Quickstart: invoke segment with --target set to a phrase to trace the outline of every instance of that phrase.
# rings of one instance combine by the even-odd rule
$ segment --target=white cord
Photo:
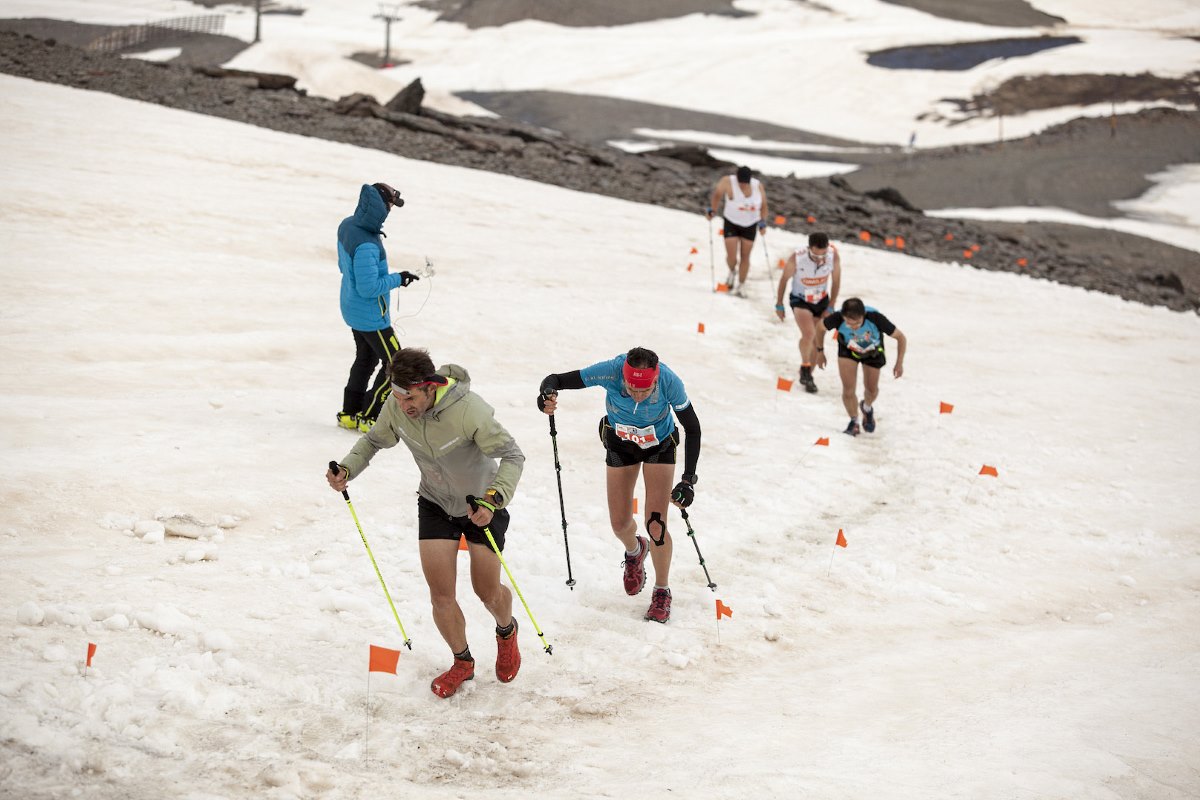
[[[432,289],[432,279],[436,273],[434,266],[427,255],[425,258],[425,268],[416,272],[422,279],[428,281],[426,294],[417,310],[411,314],[401,315],[394,315],[394,320],[397,320],[417,317],[422,311],[431,295]],[[400,287],[392,291],[396,291],[396,295],[393,307],[398,306],[400,294],[399,293]],[[401,328],[399,332],[401,336],[406,335],[406,332]]]

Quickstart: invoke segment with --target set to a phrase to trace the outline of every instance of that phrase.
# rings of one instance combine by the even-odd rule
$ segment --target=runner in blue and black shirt
[[[650,552],[656,578],[651,605],[644,618],[665,624],[670,614],[671,596],[668,582],[673,546],[666,524],[668,502],[683,508],[692,504],[701,437],[700,424],[680,378],[650,350],[638,347],[614,358],[576,371],[546,376],[539,389],[538,407],[549,415],[556,412],[557,391],[599,386],[606,390],[606,415],[600,419],[598,433],[606,452],[608,505],[612,531],[625,546],[624,587],[629,596],[639,594],[647,578],[643,562]],[[638,524],[630,515],[639,473],[643,476],[645,487],[645,526],[650,539],[637,534]],[[679,436],[675,423],[676,417],[684,431],[684,471],[678,484],[672,489]]]
[[[848,298],[839,310],[823,319],[825,330],[836,330],[838,341],[838,366],[843,390],[841,399],[851,419],[844,433],[856,436],[861,432],[857,416],[861,409],[863,416],[862,429],[869,433],[875,430],[873,403],[878,394],[879,374],[886,361],[883,335],[890,335],[897,340],[897,354],[893,374],[898,380],[902,375],[907,342],[905,335],[885,316],[874,308],[866,307],[860,298]],[[859,363],[863,368],[864,397],[860,404],[857,396],[857,374]],[[822,347],[817,347],[817,367],[824,368],[827,361]]]

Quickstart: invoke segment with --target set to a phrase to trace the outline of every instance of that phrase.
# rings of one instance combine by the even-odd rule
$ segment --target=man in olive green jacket
[[[501,682],[513,681],[520,667],[516,620],[512,614],[512,592],[500,582],[500,562],[482,530],[487,526],[501,551],[510,517],[505,507],[511,500],[523,469],[524,455],[509,433],[495,420],[493,408],[471,390],[468,372],[455,364],[436,369],[426,350],[405,347],[397,352],[388,367],[392,393],[371,430],[362,436],[347,456],[339,462],[339,473],[327,472],[327,480],[337,492],[362,473],[378,451],[403,442],[412,454],[421,474],[418,490],[418,536],[422,568],[430,590],[434,622],[454,654],[454,665],[430,684],[434,694],[447,698],[474,675],[474,661],[467,643],[465,618],[456,598],[457,556],[460,535],[468,542],[472,587],[496,621],[497,647],[496,675]],[[479,504],[472,511],[465,496],[479,496]]]

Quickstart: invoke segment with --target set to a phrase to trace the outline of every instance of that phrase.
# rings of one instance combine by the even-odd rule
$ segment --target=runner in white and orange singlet
[[[823,351],[822,336],[817,330],[817,322],[827,315],[836,302],[840,286],[841,274],[840,256],[835,245],[831,245],[826,233],[814,233],[809,236],[807,248],[796,249],[788,259],[778,285],[775,311],[781,321],[785,318],[784,293],[790,281],[789,304],[800,333],[799,346],[801,361],[799,378],[808,393],[818,392],[812,370],[818,352]]]

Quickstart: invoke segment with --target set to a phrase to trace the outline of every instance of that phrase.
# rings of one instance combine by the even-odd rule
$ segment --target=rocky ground
[[[747,12],[738,11],[731,0],[605,0],[601,2],[583,2],[579,0],[561,0],[549,2],[545,0],[423,0],[418,4],[437,12],[441,20],[459,22],[472,29],[504,25],[525,20],[537,20],[570,27],[614,26],[683,16],[694,13],[712,14],[726,16],[745,16]]]
[[[1028,27],[1051,26],[1063,22],[1062,18],[1038,11],[1024,0],[957,0],[884,0],[890,3],[911,8],[943,18],[1004,27]]]
[[[419,107],[419,92],[409,92],[408,101],[386,107],[361,96],[334,101],[307,96],[289,87],[288,80],[151,63],[49,43],[31,34],[0,33],[0,72],[123,96],[293,133],[380,149],[407,157],[498,172],[600,194],[696,212],[698,228],[711,186],[731,168],[697,148],[681,148],[672,153],[633,155],[609,147],[584,142],[532,125],[502,120],[454,117]],[[824,230],[836,239],[860,241],[860,232],[870,233],[869,246],[883,247],[903,236],[906,252],[930,259],[965,262],[975,268],[1016,271],[1177,309],[1200,310],[1200,254],[1114,233],[1102,259],[1095,250],[1096,232],[1063,226],[1052,235],[1034,226],[1008,226],[931,218],[904,206],[904,198],[895,192],[862,192],[840,178],[811,181],[772,178],[768,183],[773,212],[787,216],[786,228],[799,231]]]

